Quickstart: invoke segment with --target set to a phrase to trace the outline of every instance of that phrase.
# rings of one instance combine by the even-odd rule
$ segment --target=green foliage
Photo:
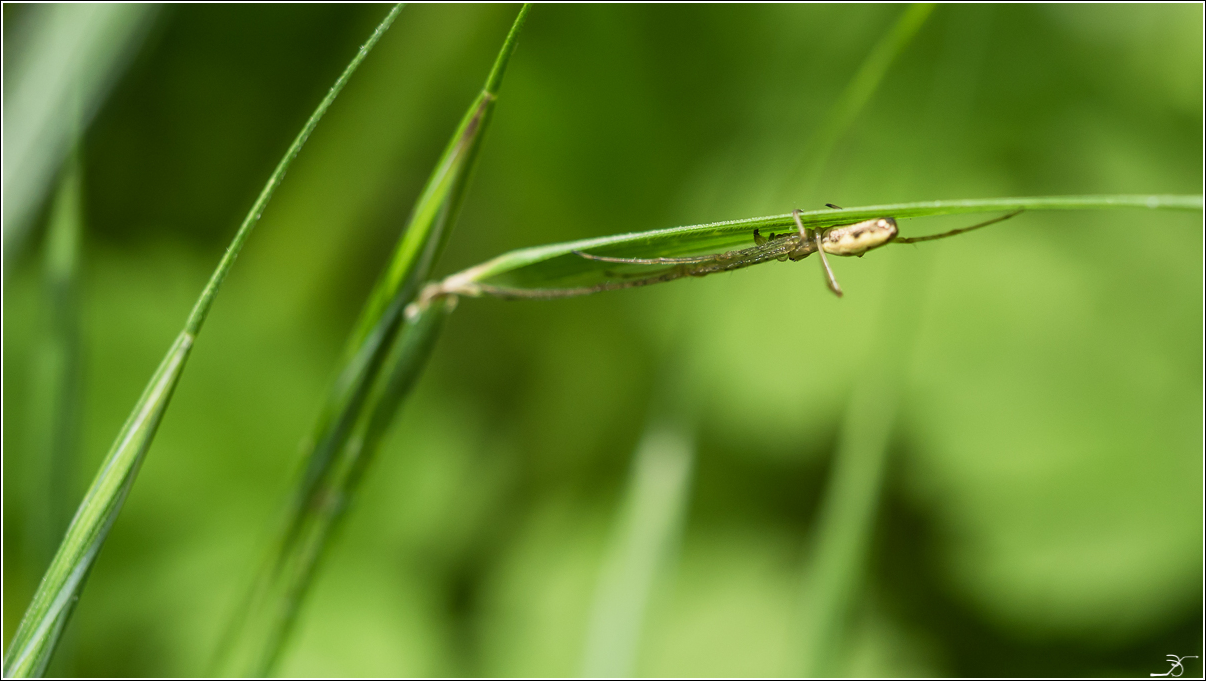
[[[1033,211],[972,235],[833,262],[848,295],[839,302],[822,287],[813,262],[762,267],[682,284],[549,303],[461,300],[329,547],[279,671],[294,675],[569,675],[580,671],[610,541],[652,396],[672,385],[698,402],[696,450],[679,560],[651,592],[632,670],[643,675],[791,675],[800,671],[801,566],[819,543],[829,475],[842,467],[851,405],[870,401],[855,387],[887,365],[898,389],[862,584],[850,592],[847,636],[830,654],[835,675],[1144,675],[1166,671],[1166,653],[1193,654],[1201,639],[1201,213],[1158,210]],[[823,206],[896,205],[934,197],[1199,194],[1201,185],[1201,8],[1196,6],[940,6],[917,28],[809,188],[793,181],[803,154],[872,53],[908,10],[895,6],[552,6],[531,16],[456,229],[432,275],[438,279],[518,248]],[[346,89],[291,170],[215,306],[147,460],[72,620],[77,649],[64,675],[194,675],[203,670],[243,588],[248,560],[274,548],[264,535],[289,488],[298,440],[312,430],[351,332],[406,218],[491,63],[516,7],[410,7]],[[372,6],[187,6],[171,6],[85,137],[87,238],[80,255],[85,363],[81,467],[92,472],[163,353],[260,183],[383,10]],[[27,566],[34,508],[30,359],[37,351],[41,260],[22,256],[5,266],[5,640],[10,640],[43,570]],[[980,218],[955,215],[901,223],[907,233],[948,231]],[[746,228],[689,247],[717,251],[750,243]],[[636,243],[612,248],[640,256],[663,246]],[[660,369],[679,362],[681,382]]]

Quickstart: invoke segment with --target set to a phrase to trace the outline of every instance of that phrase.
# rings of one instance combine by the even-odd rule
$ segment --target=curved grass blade
[[[696,450],[691,424],[669,418],[652,421],[635,452],[622,506],[617,518],[610,546],[604,560],[589,618],[581,676],[591,678],[620,678],[633,676],[644,622],[650,599],[659,579],[674,562],[684,525]]]
[[[69,493],[78,438],[81,405],[80,382],[82,351],[80,335],[79,282],[80,243],[83,229],[82,189],[82,165],[78,149],[67,159],[55,194],[47,227],[44,258],[44,307],[46,314],[44,335],[35,360],[37,375],[29,398],[34,411],[38,445],[32,454],[39,469],[37,495],[41,500],[41,512],[31,514],[36,522],[30,527],[31,556],[37,561],[33,569],[40,572],[48,565],[74,510],[75,499]]]
[[[287,514],[281,534],[250,594],[218,649],[218,667],[239,674],[269,674],[278,661],[332,531],[346,507],[390,422],[422,369],[452,303],[403,314],[428,277],[451,232],[497,98],[498,90],[530,7],[526,4],[520,11],[500,51],[484,87],[463,118],[417,200],[391,260],[375,286],[349,340],[341,370],[331,390],[309,445],[305,471]]]
[[[313,113],[276,168],[237,232],[191,312],[182,331],[159,366],[119,434],[79,508],[16,633],[5,657],[4,677],[40,675],[48,663],[96,557],[120,510],[155,434],[192,347],[225,277],[285,173],[307,139],[349,78],[393,21],[401,5],[394,7],[354,58]]]
[[[45,313],[41,338],[33,358],[35,377],[28,397],[36,440],[26,455],[34,476],[27,488],[29,492],[25,556],[30,575],[44,572],[49,565],[79,503],[79,493],[75,488],[82,407],[83,348],[80,337],[81,321],[79,279],[80,251],[84,221],[82,197],[83,167],[78,146],[64,164],[46,228],[44,251],[44,294],[42,308]],[[57,668],[59,675],[70,669],[75,647],[71,635],[59,641],[51,673]]]
[[[799,649],[802,676],[809,677],[837,675],[834,669],[850,613],[857,600],[873,532],[899,399],[899,382],[894,376],[884,375],[883,366],[865,372],[847,406],[833,463],[834,469],[827,481],[816,533],[805,569],[805,592],[801,610],[802,628]]]
[[[870,51],[809,143],[804,148],[796,164],[797,170],[789,175],[785,188],[798,187],[806,195],[813,190],[834,148],[876,91],[891,65],[926,21],[935,6],[927,2],[910,5],[890,29]]]
[[[852,614],[862,593],[886,472],[890,464],[892,436],[896,427],[907,363],[916,345],[918,318],[909,302],[916,299],[922,277],[908,274],[904,261],[896,260],[887,281],[892,282],[883,293],[873,338],[893,338],[893,353],[868,351],[856,364],[858,371],[842,421],[831,471],[828,475],[815,529],[803,566],[803,588],[799,619],[797,672],[805,677],[840,675],[842,654],[847,644]]]
[[[454,294],[474,297],[486,294],[481,285],[510,287],[537,290],[547,287],[562,287],[596,282],[617,266],[577,256],[574,250],[607,257],[676,257],[752,246],[755,228],[762,235],[795,231],[793,216],[788,214],[720,222],[587,239],[515,250],[450,276],[424,294],[425,299],[441,294]],[[1202,210],[1203,196],[1181,195],[1088,195],[1082,196],[1029,197],[933,201],[879,205],[842,209],[815,210],[800,213],[805,227],[812,229],[848,224],[875,217],[914,218],[952,214],[1044,210],[1078,210],[1128,208]]]

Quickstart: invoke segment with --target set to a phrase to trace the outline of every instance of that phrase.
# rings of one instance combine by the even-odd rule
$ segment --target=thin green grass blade
[[[685,519],[691,474],[695,458],[695,445],[691,425],[671,418],[652,421],[635,452],[625,500],[617,521],[611,545],[604,560],[589,618],[581,676],[591,678],[620,678],[633,676],[646,611],[658,577],[673,562]]]
[[[187,319],[184,329],[173,344],[138,401],[93,481],[15,634],[4,661],[4,677],[40,675],[49,661],[97,555],[133,483],[184,367],[196,336],[204,322],[222,282],[285,173],[307,139],[349,78],[393,21],[401,5],[394,7],[344,71],[297,136],[276,168],[243,222]]]
[[[203,323],[221,283],[275,191],[285,176],[287,170],[312,132],[352,75],[393,22],[404,5],[400,3],[394,6],[359,50],[313,113],[276,168],[241,225],[214,274],[190,315],[185,329],[195,332]]]
[[[33,426],[37,445],[30,450],[28,464],[34,471],[26,539],[26,554],[31,574],[46,571],[71,520],[77,498],[72,492],[81,410],[80,378],[81,370],[81,349],[79,333],[78,277],[79,249],[83,219],[81,200],[82,168],[77,149],[64,166],[54,198],[47,227],[44,258],[44,308],[46,315],[43,339],[34,358],[35,377],[29,397],[34,418]],[[70,654],[61,643],[57,659],[61,662]]]
[[[874,362],[857,383],[854,393],[847,407],[831,474],[827,481],[816,533],[805,566],[805,590],[801,609],[802,627],[799,649],[804,677],[833,676],[847,624],[858,595],[873,531],[899,398],[899,380],[880,362]]]
[[[82,167],[78,147],[64,165],[54,198],[46,231],[43,259],[43,303],[44,317],[42,339],[33,358],[34,377],[29,396],[35,444],[26,455],[32,475],[25,488],[29,495],[25,554],[30,575],[44,572],[51,562],[79,501],[79,493],[74,493],[82,408],[81,380],[82,366],[82,349],[80,337],[79,276],[80,244],[83,228]],[[69,669],[72,648],[69,637],[60,641],[55,658],[59,671]]]
[[[784,188],[797,196],[807,196],[816,186],[834,148],[873,96],[895,59],[911,41],[934,9],[934,4],[920,3],[909,6],[890,29],[870,51],[810,141],[802,150],[794,172],[789,174]]]
[[[787,214],[696,225],[594,238],[515,250],[445,278],[439,285],[439,292],[478,297],[485,293],[476,284],[536,289],[580,284],[598,280],[615,265],[586,259],[574,254],[575,250],[608,257],[670,257],[715,252],[754,245],[752,234],[756,228],[764,234],[796,230],[792,215]],[[1135,208],[1171,210],[1202,210],[1203,198],[1199,195],[1088,195],[1082,196],[1028,197],[932,201],[866,206],[838,210],[828,209],[803,212],[800,217],[807,228],[819,228],[848,224],[875,217],[893,217],[898,220],[952,214],[1049,210],[1077,210]],[[902,236],[909,236],[909,228],[902,225]]]
[[[35,521],[30,528],[30,556],[36,561],[35,572],[44,570],[49,563],[74,511],[75,497],[71,493],[81,405],[80,383],[81,361],[79,293],[78,289],[79,253],[83,227],[82,192],[82,164],[77,153],[68,159],[55,194],[47,228],[44,259],[45,332],[35,360],[37,375],[30,398],[35,416],[34,428],[38,444],[32,453],[33,463],[38,469],[36,493],[41,512],[30,514]]]
[[[909,302],[916,300],[923,277],[918,275],[916,261],[906,265],[897,259],[892,266],[897,269],[887,278],[874,335],[878,340],[856,364],[859,368],[841,426],[832,468],[827,480],[817,522],[804,562],[802,600],[799,612],[798,662],[800,675],[807,677],[839,675],[851,616],[860,597],[891,449],[891,441],[897,418],[905,371],[916,344],[918,318]],[[894,349],[889,354],[881,351],[886,343]]]
[[[231,673],[265,675],[273,670],[280,657],[332,531],[349,502],[384,433],[423,368],[446,315],[453,309],[454,302],[406,311],[430,273],[452,230],[494,108],[502,79],[530,7],[526,4],[520,11],[498,55],[483,90],[468,109],[417,200],[387,268],[377,282],[348,342],[342,367],[325,404],[310,442],[303,476],[285,518],[284,527],[245,604],[236,615],[217,653],[218,668]]]

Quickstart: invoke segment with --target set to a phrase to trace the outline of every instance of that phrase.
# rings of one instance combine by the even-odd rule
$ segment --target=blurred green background
[[[1202,214],[1112,211],[1027,214],[974,235],[834,262],[846,298],[829,295],[813,263],[772,265],[698,280],[561,301],[462,300],[332,546],[280,671],[300,675],[575,675],[581,668],[589,612],[638,441],[665,381],[681,381],[701,404],[697,449],[679,550],[653,589],[634,672],[644,675],[792,675],[803,559],[853,382],[870,356],[898,363],[905,379],[865,579],[838,657],[840,673],[886,675],[1141,675],[1166,671],[1165,655],[1202,655]],[[899,6],[536,6],[522,35],[460,219],[438,271],[447,274],[519,246],[815,208],[937,199],[1104,193],[1202,192],[1202,6],[940,6],[907,46],[808,194],[792,183],[809,139],[870,49],[904,10]],[[482,82],[517,8],[513,5],[407,7],[304,148],[222,291],[135,487],[94,569],[52,672],[75,675],[194,675],[202,673],[297,476],[299,443],[311,429],[350,327],[432,164]],[[85,230],[80,269],[83,364],[82,430],[69,496],[73,507],[266,177],[312,109],[386,10],[381,6],[166,6],[87,130],[83,145]],[[4,642],[10,638],[59,536],[48,530],[37,362],[47,318],[42,266],[44,207],[24,250],[11,259],[4,286]],[[885,300],[903,289],[914,336],[880,334]],[[966,217],[902,222],[906,234],[963,226]],[[24,7],[4,5],[5,50],[10,45]]]

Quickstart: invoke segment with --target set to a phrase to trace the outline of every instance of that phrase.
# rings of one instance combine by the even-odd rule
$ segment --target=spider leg
[[[825,252],[822,246],[822,240],[823,236],[820,230],[814,230],[813,236],[816,246],[816,250],[819,255],[827,285],[832,292],[839,297],[843,297],[843,292],[837,281],[833,272],[827,260]]]
[[[594,255],[573,249],[572,253],[586,259],[604,262],[627,264],[684,264],[709,262],[720,259],[727,254],[709,254],[697,256],[677,257],[639,258],[625,258]]]
[[[895,238],[894,243],[915,243],[940,239],[971,231],[1003,221],[1013,217],[1021,213],[1025,209],[1019,209],[1012,212],[972,226],[949,231],[944,233],[919,237],[905,238]]]
[[[822,241],[824,234],[822,230],[807,230],[803,225],[800,215],[802,211],[797,209],[792,213],[804,243],[811,241],[815,244],[815,250],[819,255],[822,268],[828,288],[840,298],[843,293],[827,260]],[[809,254],[805,253],[798,258],[793,257],[793,260],[801,259]]]
[[[617,272],[613,270],[605,270],[603,274],[609,278],[622,280],[643,279],[656,278],[668,273],[676,271],[680,269],[681,265],[668,268],[661,270],[637,272]]]

